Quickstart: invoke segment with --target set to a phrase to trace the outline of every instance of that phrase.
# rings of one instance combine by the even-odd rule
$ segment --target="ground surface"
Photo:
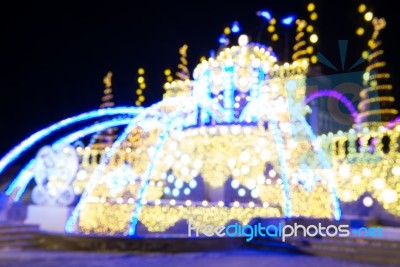
[[[90,252],[71,252],[49,251],[0,251],[0,267],[92,267],[96,266],[113,267],[134,267],[138,266],[143,267],[179,267],[183,266],[196,267],[239,267],[243,266],[248,267],[260,267],[265,266],[282,267],[290,266],[301,267],[342,267],[349,266],[356,267],[389,266],[391,265],[370,264],[362,263],[353,261],[319,257],[299,254],[292,254],[280,252],[269,252],[253,250],[245,250],[241,250],[204,252],[167,254],[163,253],[135,254],[136,253]]]

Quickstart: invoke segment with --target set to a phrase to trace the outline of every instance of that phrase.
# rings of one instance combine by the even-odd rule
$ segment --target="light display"
[[[359,127],[370,114],[384,114],[385,110],[377,109],[369,110],[367,104],[374,102],[394,102],[391,96],[372,97],[364,93],[359,115],[353,104],[343,95],[332,90],[320,90],[306,97],[306,79],[310,64],[317,64],[315,49],[319,39],[313,23],[319,18],[314,3],[308,3],[309,20],[287,16],[278,20],[265,10],[257,12],[258,16],[267,20],[271,41],[280,39],[275,29],[278,23],[289,25],[296,21],[297,27],[291,62],[280,62],[271,47],[251,42],[251,38],[243,33],[238,21],[224,29],[219,52],[207,59],[201,60],[191,76],[188,68],[186,44],[179,49],[180,61],[175,81],[170,70],[165,70],[166,81],[164,99],[146,108],[112,108],[111,72],[104,79],[106,89],[101,109],[64,120],[31,136],[0,160],[0,173],[23,152],[55,131],[77,122],[97,120],[94,124],[65,135],[54,143],[39,150],[37,157],[29,162],[16,177],[6,192],[12,200],[18,201],[30,183],[34,178],[33,201],[39,205],[70,206],[73,211],[65,226],[66,233],[129,236],[151,232],[168,232],[181,222],[185,223],[221,225],[236,221],[243,224],[260,217],[286,218],[299,217],[341,219],[340,202],[346,203],[361,200],[365,207],[370,207],[376,202],[393,215],[400,216],[400,188],[397,184],[400,174],[400,127],[395,119],[383,127]],[[332,97],[342,102],[350,112],[355,124],[349,131],[315,136],[305,117],[311,110],[306,104],[319,97]],[[139,68],[137,107],[143,104],[143,92],[145,88],[144,69]],[[122,126],[126,127],[116,136],[116,131],[112,131],[112,142],[99,142],[98,138],[107,130]],[[364,77],[369,84],[378,79],[386,79],[385,74],[366,71]],[[379,23],[364,5],[358,8],[368,22]],[[90,135],[94,136],[87,146],[76,144]],[[379,51],[366,56],[375,58],[380,55]],[[98,119],[104,116],[110,116],[105,120]]]
[[[359,13],[364,14],[365,21],[372,26],[372,33],[370,38],[367,43],[368,45],[368,51],[364,51],[362,55],[367,61],[368,63],[363,76],[363,84],[365,87],[360,93],[361,101],[357,107],[360,111],[359,118],[361,127],[367,127],[375,129],[389,121],[395,118],[399,111],[393,108],[394,99],[391,95],[392,86],[389,81],[391,75],[385,71],[386,62],[381,59],[384,52],[382,46],[382,42],[379,38],[380,33],[386,26],[386,22],[384,18],[376,18],[371,11],[367,11],[367,7],[364,5],[360,5],[358,9]],[[359,28],[357,35],[364,35],[364,28]]]

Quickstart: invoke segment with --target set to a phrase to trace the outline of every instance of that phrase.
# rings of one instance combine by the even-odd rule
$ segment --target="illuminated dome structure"
[[[392,215],[399,216],[400,188],[396,185],[400,175],[399,154],[400,127],[393,122],[390,129],[381,126],[375,129],[353,127],[348,131],[316,136],[306,120],[306,114],[311,112],[306,100],[306,80],[310,65],[317,62],[313,46],[318,39],[305,20],[297,20],[297,34],[292,63],[279,62],[271,47],[249,42],[247,35],[238,35],[238,45],[227,46],[226,42],[216,55],[200,62],[194,71],[191,79],[185,63],[186,46],[182,47],[179,79],[165,84],[166,91],[162,100],[146,108],[139,107],[145,97],[139,97],[135,107],[113,107],[110,72],[104,80],[106,88],[101,109],[66,119],[38,132],[22,142],[0,160],[0,174],[27,150],[51,134],[72,125],[89,124],[65,135],[52,144],[42,147],[34,158],[16,176],[6,190],[10,206],[29,191],[35,205],[30,205],[30,222],[49,223],[42,220],[55,210],[46,210],[48,206],[58,207],[65,214],[58,224],[68,233],[79,234],[130,236],[141,234],[182,232],[182,225],[189,223],[223,225],[234,221],[245,224],[256,218],[291,218],[295,217],[341,219],[341,204],[361,200],[368,208],[376,201]],[[356,123],[365,121],[358,121],[358,114],[352,103],[339,93],[326,90],[307,98],[331,96],[345,103]],[[315,6],[308,7],[311,19],[316,18]],[[138,92],[142,93],[145,88],[142,75]],[[303,40],[308,33],[311,44]],[[364,115],[368,106],[361,103]],[[275,25],[274,18],[269,17],[270,24]],[[145,74],[141,68],[138,75]]]

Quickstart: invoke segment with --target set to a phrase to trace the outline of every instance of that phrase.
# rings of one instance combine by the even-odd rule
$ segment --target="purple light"
[[[359,121],[358,117],[358,113],[356,109],[349,99],[344,95],[336,91],[332,90],[321,90],[308,95],[304,101],[305,105],[317,98],[322,97],[331,97],[336,99],[344,104],[346,108],[350,111],[351,115],[352,116],[355,123],[358,123]]]

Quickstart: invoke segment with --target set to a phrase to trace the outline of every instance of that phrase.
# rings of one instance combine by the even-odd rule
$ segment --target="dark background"
[[[132,105],[135,101],[137,68],[145,67],[147,85],[145,106],[161,99],[164,79],[163,70],[167,67],[175,69],[179,60],[178,49],[182,44],[188,43],[189,64],[192,71],[201,56],[207,56],[211,49],[218,49],[218,39],[224,28],[236,20],[240,22],[244,32],[261,41],[267,41],[265,34],[265,24],[255,14],[257,10],[268,9],[277,18],[293,13],[300,17],[307,17],[306,6],[309,1],[289,0],[270,1],[266,0],[236,1],[193,1],[177,2],[148,0],[144,1],[85,3],[74,3],[70,1],[34,2],[15,2],[1,8],[0,25],[1,29],[0,54],[1,75],[0,94],[0,156],[30,134],[64,118],[98,108],[103,90],[102,80],[107,71],[113,71],[113,86],[116,103],[120,105]],[[316,0],[318,16],[317,27],[320,40],[318,49],[339,68],[340,64],[337,41],[343,39],[349,40],[347,67],[355,62],[366,47],[366,39],[355,36],[356,26],[367,25],[356,10],[361,1]],[[388,25],[382,34],[385,57],[393,78],[395,96],[399,98],[399,68],[398,38],[400,17],[390,1],[366,1],[376,16],[387,18]],[[277,44],[278,57],[282,46]]]

